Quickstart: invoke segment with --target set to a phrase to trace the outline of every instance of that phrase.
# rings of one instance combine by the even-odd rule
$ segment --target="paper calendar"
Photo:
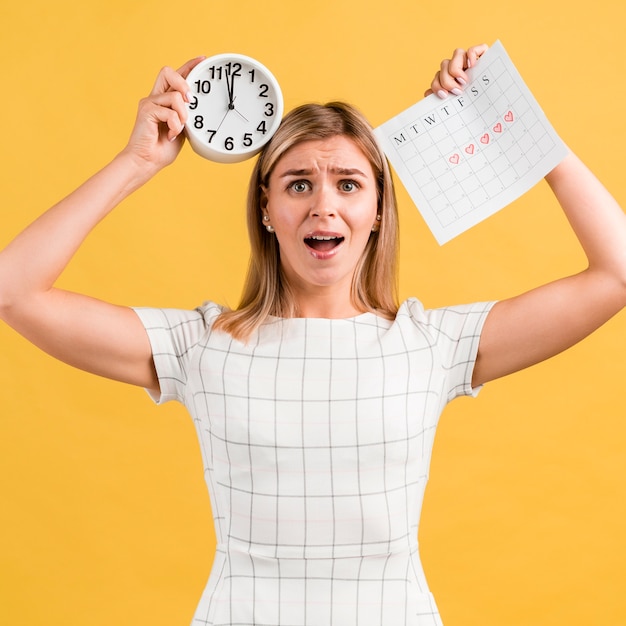
[[[451,96],[443,100],[432,94],[374,130],[389,160],[439,244],[443,244],[503,208],[531,188],[563,159],[567,150],[517,71],[500,42],[495,42],[468,72],[470,81],[460,96]]]

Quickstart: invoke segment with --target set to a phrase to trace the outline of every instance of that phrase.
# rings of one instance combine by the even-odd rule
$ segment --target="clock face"
[[[192,100],[188,105],[189,114],[186,124],[186,132],[192,148],[203,157],[220,162],[238,162],[253,156],[267,143],[279,126],[283,111],[283,98],[278,82],[267,68],[257,61],[247,56],[235,54],[221,54],[206,59],[197,65],[187,77]]]

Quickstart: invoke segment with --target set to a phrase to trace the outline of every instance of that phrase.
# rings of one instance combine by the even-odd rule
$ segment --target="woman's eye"
[[[308,190],[309,188],[309,184],[305,181],[293,181],[295,182],[291,183],[290,187],[294,192],[298,193],[302,193]]]
[[[347,192],[348,193],[356,191],[358,188],[358,184],[354,181],[342,181],[340,187],[343,192]]]

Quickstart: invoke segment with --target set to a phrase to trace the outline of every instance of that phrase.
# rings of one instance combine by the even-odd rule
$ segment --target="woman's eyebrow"
[[[366,174],[357,168],[349,168],[338,167],[330,169],[331,173],[336,174],[348,176],[357,176],[366,177]]]
[[[334,175],[355,176],[360,176],[365,178],[367,175],[357,168],[332,167],[329,171]],[[308,176],[312,175],[314,170],[310,169],[290,169],[278,175],[282,178],[294,176]]]
[[[302,176],[308,176],[312,174],[312,170],[308,169],[289,169],[279,175],[280,178],[290,177],[295,176],[295,177]]]

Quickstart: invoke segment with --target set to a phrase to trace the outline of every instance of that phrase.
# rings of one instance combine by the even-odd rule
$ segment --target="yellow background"
[[[626,202],[624,4],[617,0],[599,0],[574,7],[564,0],[515,2],[326,0],[309,3],[279,1],[45,0],[1,1],[0,10],[0,55],[2,71],[0,247],[52,203],[71,190],[123,147],[133,122],[138,99],[148,92],[161,65],[179,65],[192,56],[230,51],[253,55],[270,67],[283,86],[287,109],[309,100],[345,99],[359,106],[376,126],[421,98],[440,60],[458,46],[501,40],[560,135],[586,160],[622,203]],[[214,538],[195,434],[182,406],[154,407],[142,391],[74,371],[35,350],[5,325],[0,330],[0,624],[62,626],[188,625],[210,569]],[[545,364],[487,386],[477,400],[459,400],[446,410],[439,430],[420,536],[424,564],[446,626],[626,625],[624,499],[626,487],[625,356],[626,313],[621,315],[579,346]],[[203,161],[187,147],[177,162],[118,209],[91,237],[61,280],[63,286],[129,305],[192,307],[206,299],[236,304],[248,255],[242,208],[251,162],[226,166]],[[440,249],[400,185],[402,230],[401,293],[418,296],[429,306],[505,297],[583,267],[583,258],[544,182],[502,212]]]

